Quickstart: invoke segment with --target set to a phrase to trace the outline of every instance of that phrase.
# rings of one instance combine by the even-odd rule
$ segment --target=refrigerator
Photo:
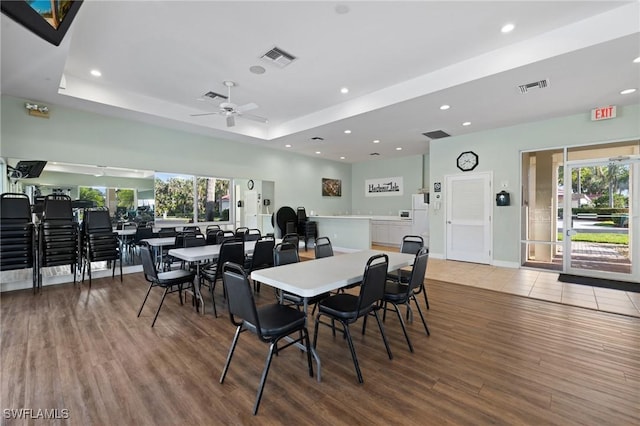
[[[428,200],[428,194],[412,194],[412,216],[413,220],[412,229],[412,234],[423,237],[426,247],[429,247],[429,223],[428,210],[429,204],[424,201]]]

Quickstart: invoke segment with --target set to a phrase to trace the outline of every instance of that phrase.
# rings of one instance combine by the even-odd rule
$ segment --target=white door
[[[447,250],[446,259],[491,264],[491,214],[492,202],[491,173],[474,173],[446,177],[446,244]]]
[[[258,195],[256,191],[245,191],[244,196],[244,226],[253,229],[258,228]]]

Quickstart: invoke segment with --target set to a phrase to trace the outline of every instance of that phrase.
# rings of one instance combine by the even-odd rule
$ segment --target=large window
[[[230,185],[230,179],[206,177],[195,177],[191,175],[184,175],[164,173],[155,173],[155,215],[157,219],[181,222],[193,222],[195,217],[197,222],[228,221],[231,202]]]
[[[79,186],[79,200],[88,201],[94,202],[96,207],[106,207],[106,187],[89,187]]]

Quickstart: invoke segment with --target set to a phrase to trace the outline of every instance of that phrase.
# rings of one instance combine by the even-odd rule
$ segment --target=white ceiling
[[[109,1],[85,0],[67,36],[58,48],[43,41],[2,15],[2,93],[49,104],[52,117],[58,104],[308,155],[346,162],[428,153],[429,139],[421,134],[438,129],[456,135],[554,117],[587,112],[597,106],[639,104],[640,92],[621,96],[620,90],[640,87],[640,64],[631,62],[640,55],[640,3],[636,1],[355,1],[351,2],[311,1],[254,2],[242,1]],[[259,107],[249,113],[269,118],[268,124],[238,119],[235,127],[226,128],[224,116],[214,115],[194,117],[190,115],[215,111],[220,100],[198,100],[207,90],[226,94],[225,79],[237,82],[231,97],[235,104],[257,103]],[[284,69],[262,61],[260,57],[275,45],[298,58]],[[550,86],[522,95],[516,86],[548,78]],[[503,35],[499,29],[508,22],[516,25],[515,31]],[[260,75],[249,72],[250,66],[261,65],[267,71]],[[102,78],[90,76],[90,69],[100,69]],[[439,110],[441,104],[451,105],[448,111]],[[349,87],[349,94],[339,93],[342,87]],[[58,88],[64,74],[65,89]]]

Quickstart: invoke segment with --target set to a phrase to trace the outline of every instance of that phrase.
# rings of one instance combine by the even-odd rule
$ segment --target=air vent
[[[274,47],[263,55],[262,55],[261,59],[279,66],[279,67],[284,68],[296,59],[296,57],[292,55],[277,47]]]
[[[218,98],[227,100],[227,96],[213,92],[214,91],[209,91],[202,96],[205,97],[212,99],[216,99]]]
[[[380,154],[376,152],[372,152],[374,153],[370,153],[369,155],[372,156],[379,156]]]
[[[431,139],[438,139],[448,137],[451,135],[441,130],[435,130],[437,131],[433,131],[422,133],[425,136]]]
[[[547,79],[546,79],[518,86],[520,93],[524,94],[529,92],[533,90],[541,89],[545,88],[549,86],[549,80]]]
[[[316,141],[322,141],[325,139],[321,137],[312,137],[311,140]]]

